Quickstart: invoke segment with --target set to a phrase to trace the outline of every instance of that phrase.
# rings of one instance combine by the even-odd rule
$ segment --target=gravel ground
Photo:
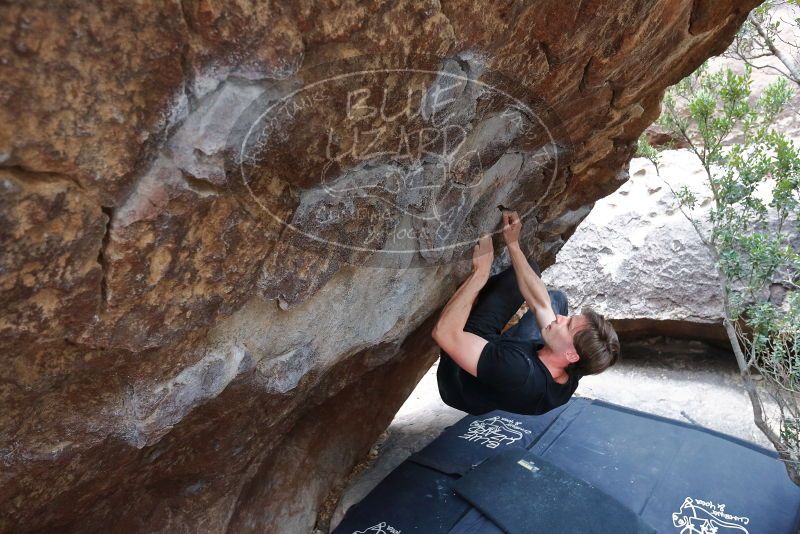
[[[732,354],[699,342],[654,338],[626,344],[623,348],[623,361],[603,374],[582,379],[575,396],[599,399],[643,411],[697,424],[765,446],[769,444],[753,423],[749,400],[739,385],[737,368]],[[348,508],[359,501],[390,472],[410,455],[432,441],[446,427],[461,419],[465,414],[444,404],[439,397],[436,381],[436,364],[433,365],[401,408],[387,431],[377,445],[377,453],[345,489],[330,522],[335,528]]]

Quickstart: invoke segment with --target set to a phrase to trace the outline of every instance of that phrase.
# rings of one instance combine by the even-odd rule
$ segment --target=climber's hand
[[[505,212],[505,210],[502,214],[503,232],[504,239],[507,245],[509,245],[518,241],[521,232],[522,226],[519,216],[516,211]]]
[[[474,272],[485,275],[489,274],[493,260],[493,249],[491,236],[488,234],[483,234],[474,248],[473,253],[473,268]]]

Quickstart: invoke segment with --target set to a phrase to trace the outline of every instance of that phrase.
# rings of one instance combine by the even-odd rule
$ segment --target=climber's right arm
[[[531,266],[520,247],[519,242],[519,237],[521,230],[521,222],[516,212],[503,212],[503,232],[520,291],[528,306],[536,318],[538,324],[541,330],[557,318],[552,308],[550,296],[544,283]]]

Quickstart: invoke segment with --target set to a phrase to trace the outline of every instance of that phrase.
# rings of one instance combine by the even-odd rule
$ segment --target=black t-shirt
[[[443,398],[447,404],[475,415],[498,409],[514,413],[534,415],[542,414],[566,403],[577,388],[579,380],[578,375],[570,375],[567,383],[561,384],[556,382],[544,364],[538,357],[537,352],[543,345],[512,337],[501,336],[489,341],[480,354],[476,378],[459,368],[450,379],[440,380],[440,389],[444,387]],[[449,365],[457,365],[450,360]]]

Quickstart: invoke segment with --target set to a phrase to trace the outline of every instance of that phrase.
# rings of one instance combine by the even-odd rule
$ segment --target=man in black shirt
[[[567,402],[577,387],[582,376],[601,372],[617,362],[619,354],[619,341],[611,324],[601,315],[588,308],[583,308],[582,313],[568,317],[568,302],[565,294],[559,290],[548,291],[540,278],[541,272],[536,262],[525,258],[518,241],[522,225],[517,212],[503,212],[503,234],[513,265],[493,276],[489,276],[493,255],[491,236],[482,236],[473,253],[473,271],[446,305],[433,331],[433,338],[442,349],[437,375],[440,393],[445,404],[475,415],[498,409],[523,414],[541,414]],[[530,308],[517,324],[502,334],[502,330],[525,300]]]

